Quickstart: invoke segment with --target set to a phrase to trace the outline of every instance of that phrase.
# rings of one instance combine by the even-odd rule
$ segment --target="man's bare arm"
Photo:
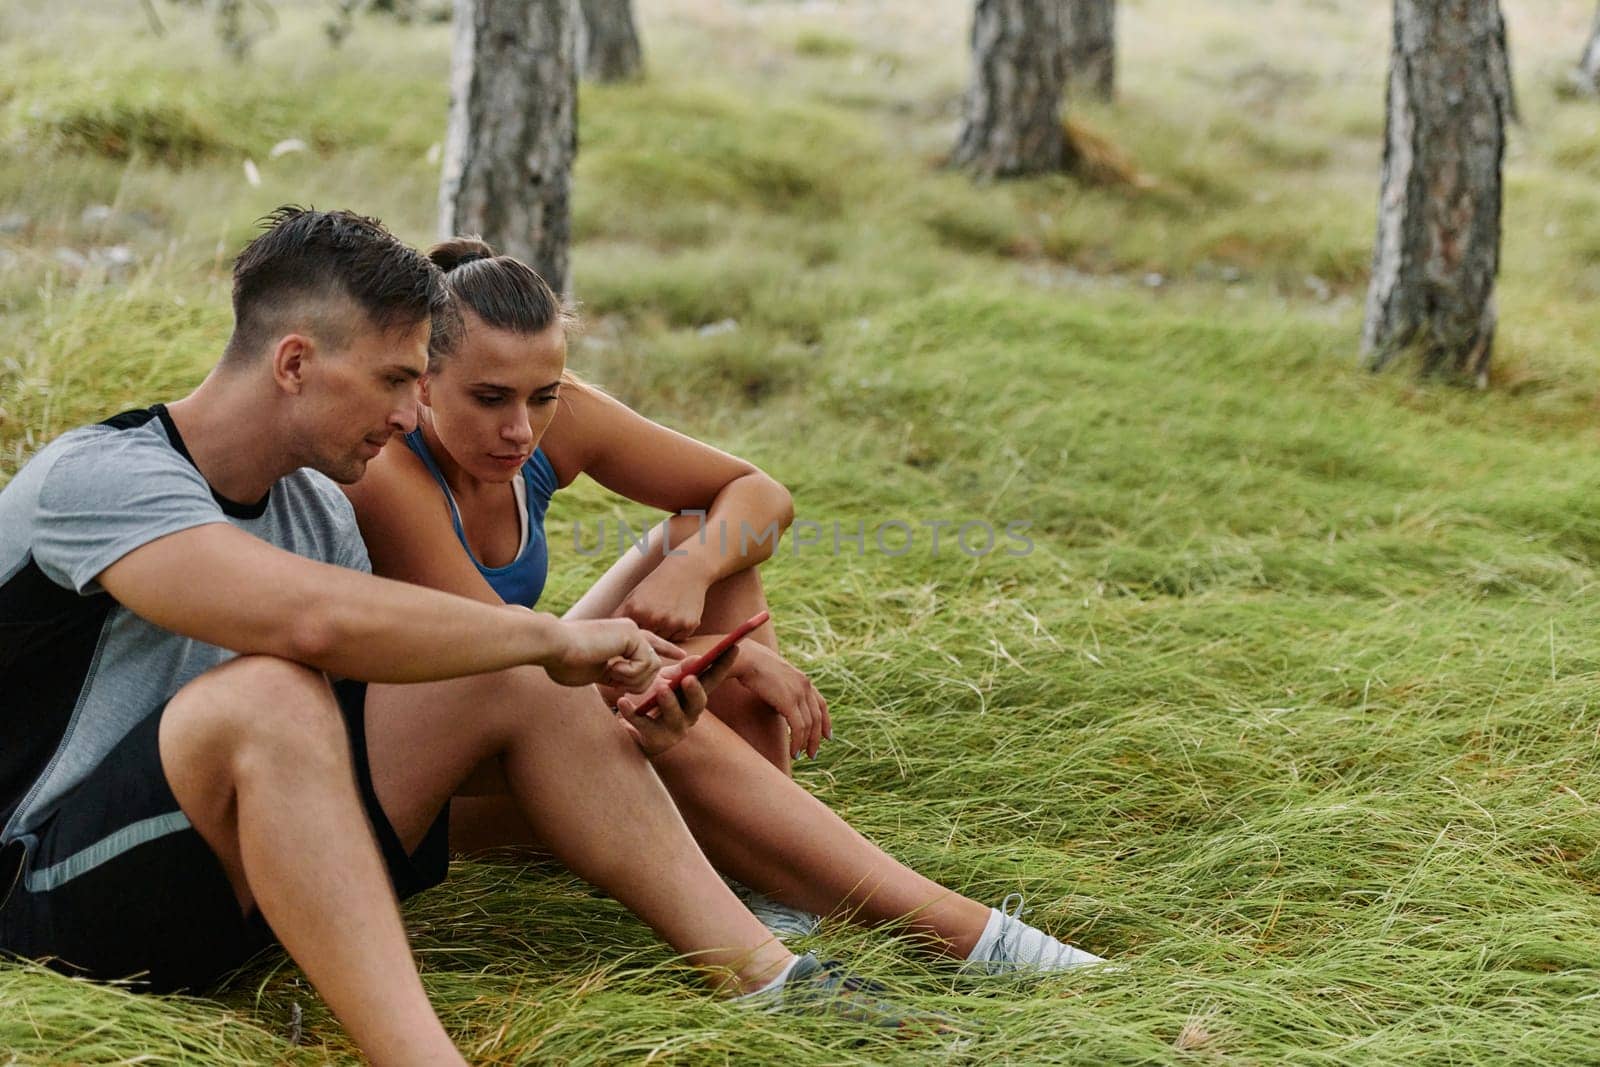
[[[588,630],[518,607],[491,605],[298,557],[224,523],[195,527],[157,539],[127,554],[98,575],[99,584],[127,609],[168,630],[242,653],[269,654],[357,680],[399,683],[434,680],[528,664],[542,665],[559,681],[571,684],[602,680],[636,691],[648,684],[657,661],[636,630]]]

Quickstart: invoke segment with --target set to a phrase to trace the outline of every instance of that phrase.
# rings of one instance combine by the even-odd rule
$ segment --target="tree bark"
[[[513,255],[534,267],[559,294],[567,289],[571,170],[577,147],[577,79],[574,0],[456,0],[451,104],[440,196],[440,236],[477,232],[502,253]]]
[[[964,123],[949,162],[983,177],[1003,177],[1060,170],[1066,165],[1068,150],[1061,115],[1063,76],[1060,22],[1061,0],[977,0],[972,35],[974,71],[964,102]]]
[[[1072,85],[1085,87],[1098,98],[1109,102],[1115,97],[1115,0],[1062,0],[1063,63],[1067,80]]]
[[[584,58],[583,68],[586,75],[601,83],[635,80],[643,75],[642,51],[634,20],[632,0],[580,0],[582,13],[580,51]]]
[[[1496,17],[1498,22],[1499,60],[1494,69],[1495,76],[1499,81],[1499,86],[1503,91],[1505,102],[1505,111],[1508,122],[1520,125],[1521,117],[1511,65],[1510,48],[1510,40],[1502,13],[1496,3]]]
[[[1443,374],[1485,385],[1497,323],[1495,292],[1501,241],[1502,170],[1507,109],[1503,26],[1497,0],[1395,0],[1386,138],[1376,246],[1363,335],[1363,358],[1376,370],[1403,352],[1417,350],[1425,374]]]
[[[1600,8],[1596,14],[1589,37],[1578,65],[1572,80],[1580,90],[1590,95],[1600,95]]]

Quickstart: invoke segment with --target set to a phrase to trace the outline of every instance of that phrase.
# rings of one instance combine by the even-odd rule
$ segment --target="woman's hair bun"
[[[440,243],[430,248],[427,254],[429,259],[442,271],[447,273],[456,268],[478,260],[495,258],[497,254],[492,247],[480,238],[474,237],[457,237]]]

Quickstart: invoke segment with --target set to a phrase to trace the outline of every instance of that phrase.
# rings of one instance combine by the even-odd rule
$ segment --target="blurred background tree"
[[[1378,370],[1406,351],[1416,350],[1423,371],[1486,386],[1497,322],[1495,288],[1499,266],[1506,120],[1510,107],[1504,24],[1497,0],[1395,0],[1384,156],[1376,245],[1361,347],[1368,365]]]
[[[1065,74],[1069,85],[1085,89],[1102,101],[1112,101],[1115,96],[1116,51],[1115,44],[1115,0],[1062,0],[1063,11],[1061,16]]]
[[[1485,383],[1495,335],[1505,124],[1518,119],[1505,24],[1498,0],[1395,0],[1379,219],[1362,336],[1363,361],[1377,370],[1408,349],[1420,351],[1423,372]],[[480,232],[497,247],[533,262],[558,288],[566,286],[572,167],[576,149],[576,71],[605,83],[642,77],[642,51],[632,0],[456,0],[458,44],[439,204],[441,232]],[[1122,185],[1137,175],[1134,163],[1096,132],[1063,121],[1063,98],[1073,84],[1105,102],[1115,98],[1117,73],[1116,0],[976,0],[971,14],[971,69],[951,164],[985,180],[1071,170],[1094,185],[1097,159],[1113,159]],[[170,0],[212,13],[224,44],[238,56],[276,23],[271,0]],[[444,0],[328,0],[333,14],[326,30],[335,44],[347,35],[360,12],[380,13],[405,21],[442,14]],[[1600,19],[1599,12],[1573,82],[1590,93],[1600,91]]]
[[[1069,144],[1062,124],[1061,107],[1065,76],[1062,22],[1066,7],[1061,0],[977,0],[971,35],[973,72],[965,94],[962,126],[949,163],[985,178],[1017,176],[1062,170],[1069,162]]]
[[[276,27],[277,19],[275,8],[266,0],[193,0],[171,0],[181,6],[209,11],[213,16],[218,37],[234,58],[243,58],[256,40]],[[153,6],[146,2],[146,11],[159,32],[161,24]],[[346,0],[335,0],[342,3]]]
[[[1591,95],[1600,94],[1600,9],[1598,7],[1590,33],[1577,67],[1573,75],[1573,81],[1576,87],[1586,94]]]
[[[581,0],[580,41],[579,52],[582,57],[583,74],[598,82],[615,82],[635,80],[643,76],[642,50],[634,17],[632,0]]]
[[[502,253],[515,256],[535,267],[558,293],[566,290],[569,264],[571,171],[577,148],[576,102],[577,98],[576,8],[572,0],[460,0],[457,5],[450,109],[440,193],[440,235],[477,233]]]

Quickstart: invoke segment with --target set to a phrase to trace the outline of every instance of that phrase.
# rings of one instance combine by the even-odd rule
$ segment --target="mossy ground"
[[[966,3],[803,4],[666,0],[641,4],[650,75],[640,86],[583,89],[574,282],[589,323],[573,365],[651,415],[755,459],[793,488],[800,516],[827,528],[822,545],[782,552],[765,570],[785,647],[831,698],[839,738],[797,776],[865,832],[926,873],[986,901],[1026,891],[1036,921],[1126,965],[1026,986],[963,983],[885,936],[827,927],[818,947],[963,1020],[976,1038],[963,1049],[882,1042],[826,1020],[753,1015],[711,1000],[634,919],[550,864],[468,863],[407,912],[430,994],[465,1050],[482,1062],[908,1062],[1571,1063],[1600,1060],[1600,772],[1595,763],[1600,646],[1596,345],[1600,340],[1600,107],[1555,92],[1592,10],[1579,0],[1507,3],[1525,123],[1511,138],[1499,349],[1484,393],[1358,372],[1354,359],[1373,227],[1387,46],[1386,5],[1350,0],[1124,2],[1121,102],[1071,110],[1144,176],[1137,184],[1087,185],[1066,177],[978,187],[936,165],[952,138],[965,66]],[[200,19],[164,6],[169,36],[152,38],[137,7],[15,0],[0,11],[0,178],[0,480],[47,438],[74,424],[180,393],[203,375],[227,335],[227,260],[258,216],[283,201],[361,208],[420,243],[431,238],[446,94],[447,28],[366,20],[339,52],[320,39],[321,6],[278,0],[283,25],[235,69]],[[318,1062],[352,1053],[301,977],[280,958],[253,967],[209,1001],[137,997],[21,967],[0,968],[0,1046],[20,1062]],[[602,564],[575,551],[572,523],[645,516],[583,486],[554,505],[552,605],[571,600]],[[919,523],[1028,521],[1031,554],[969,556]],[[893,520],[918,528],[912,552],[872,551],[872,529]],[[832,553],[832,523],[866,528],[869,551]],[[286,1042],[292,1005],[305,1010],[303,1044]]]

